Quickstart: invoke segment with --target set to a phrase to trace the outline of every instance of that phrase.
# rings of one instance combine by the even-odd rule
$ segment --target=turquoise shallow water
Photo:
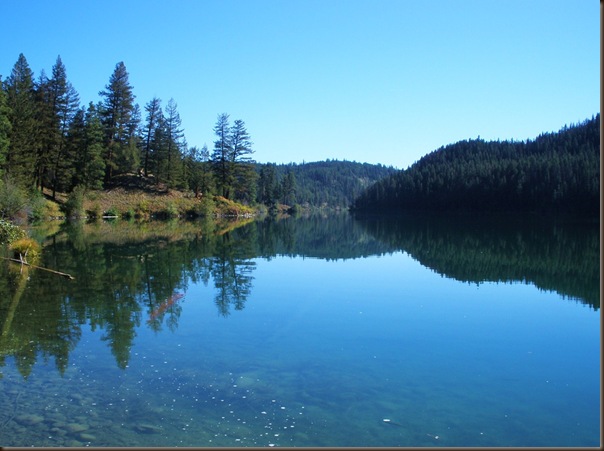
[[[134,296],[129,310],[123,306],[101,320],[85,314],[71,316],[80,319],[61,329],[73,342],[62,374],[51,349],[36,350],[36,361],[25,378],[18,359],[28,358],[24,349],[5,357],[0,382],[0,440],[4,446],[530,446],[598,446],[600,434],[600,316],[597,310],[552,291],[540,290],[528,282],[467,283],[449,278],[423,266],[406,252],[395,250],[378,255],[345,259],[281,255],[240,259],[234,271],[247,276],[229,285],[229,294],[217,283],[218,273],[208,278],[182,276],[173,292],[185,295],[173,302],[147,309],[143,293]],[[36,273],[48,290],[66,290],[67,283]],[[219,306],[221,295],[236,299],[238,291],[247,290],[244,303]],[[134,319],[132,329],[113,329],[120,314]],[[52,316],[40,301],[31,315]],[[118,348],[120,334],[130,336],[127,349]],[[69,293],[61,297],[64,310],[70,305]],[[37,302],[25,296],[20,304]],[[78,312],[75,293],[71,305]]]

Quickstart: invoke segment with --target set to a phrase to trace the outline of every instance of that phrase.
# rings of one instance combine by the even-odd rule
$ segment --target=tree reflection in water
[[[163,222],[136,224],[120,221],[113,223],[71,223],[45,241],[42,266],[67,272],[75,277],[73,281],[45,272],[6,263],[0,266],[0,366],[4,366],[6,356],[13,356],[21,375],[28,376],[38,358],[54,360],[58,371],[63,374],[67,367],[69,354],[80,340],[83,326],[103,331],[102,340],[106,341],[119,367],[126,368],[137,327],[148,327],[158,333],[165,327],[173,332],[177,327],[189,284],[214,284],[215,302],[219,314],[225,317],[243,309],[252,292],[256,259],[270,260],[277,256],[303,256],[332,260],[357,258],[403,251],[424,265],[450,278],[472,283],[495,281],[531,283],[544,290],[551,290],[584,303],[597,310],[599,306],[599,225],[540,222],[439,218],[430,217],[378,218],[355,218],[343,213],[335,216],[235,222]]]

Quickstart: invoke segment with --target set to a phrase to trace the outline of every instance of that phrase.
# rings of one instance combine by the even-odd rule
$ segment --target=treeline
[[[396,169],[378,164],[373,164],[334,160],[328,160],[319,162],[279,164],[257,164],[258,180],[258,194],[257,201],[262,204],[271,206],[279,203],[291,206],[295,205],[338,208],[346,208],[368,187],[383,177],[395,173]]]
[[[440,211],[509,211],[572,214],[590,216],[599,215],[600,155],[600,113],[578,125],[566,126],[556,133],[545,133],[533,140],[521,141],[486,141],[479,139],[461,141],[441,148],[425,156],[409,168],[381,180],[361,194],[353,203],[353,209],[369,211],[394,211],[417,210]]]
[[[54,199],[57,192],[70,193],[80,186],[83,190],[104,189],[116,175],[136,172],[170,188],[218,194],[230,199],[255,200],[256,177],[251,158],[252,150],[250,137],[242,120],[235,120],[231,126],[228,114],[220,114],[214,128],[216,138],[213,149],[188,147],[176,102],[171,98],[163,109],[161,99],[155,97],[146,103],[143,112],[136,102],[129,76],[123,61],[117,64],[104,90],[99,92],[100,101],[81,106],[79,96],[67,77],[66,68],[59,55],[49,77],[43,70],[36,80],[25,57],[21,54],[8,77],[0,85],[0,188],[8,189],[6,185],[14,186],[27,192],[50,190]]]
[[[216,138],[212,147],[188,147],[176,101],[171,98],[163,108],[161,99],[153,97],[141,109],[137,103],[125,64],[118,62],[104,89],[99,92],[100,101],[82,106],[77,92],[67,78],[67,70],[59,55],[49,77],[43,70],[36,80],[25,57],[22,53],[4,82],[0,76],[0,217],[10,217],[19,202],[16,192],[20,190],[31,196],[45,191],[55,200],[57,193],[79,193],[93,190],[110,189],[117,176],[134,173],[159,186],[193,192],[197,196],[216,195],[247,204],[332,207],[347,207],[370,184],[395,171],[384,166],[341,161],[280,165],[255,163],[250,135],[244,122],[238,119],[231,123],[228,113],[219,114],[213,129]]]

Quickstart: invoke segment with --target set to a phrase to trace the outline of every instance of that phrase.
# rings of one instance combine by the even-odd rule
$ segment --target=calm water
[[[330,218],[293,219],[232,224],[184,223],[69,225],[46,238],[42,265],[74,275],[73,281],[39,270],[0,264],[0,446],[20,446],[600,446],[600,314],[598,225],[408,218],[395,220],[357,219],[344,215]]]

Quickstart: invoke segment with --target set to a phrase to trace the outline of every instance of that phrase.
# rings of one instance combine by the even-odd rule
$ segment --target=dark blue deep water
[[[0,270],[0,446],[503,446],[600,446],[600,314],[598,225],[463,220],[441,221],[432,218],[360,219],[344,216],[257,221],[237,226],[200,223],[117,224],[72,224],[45,238],[42,266],[70,273],[76,280],[6,262]]]

